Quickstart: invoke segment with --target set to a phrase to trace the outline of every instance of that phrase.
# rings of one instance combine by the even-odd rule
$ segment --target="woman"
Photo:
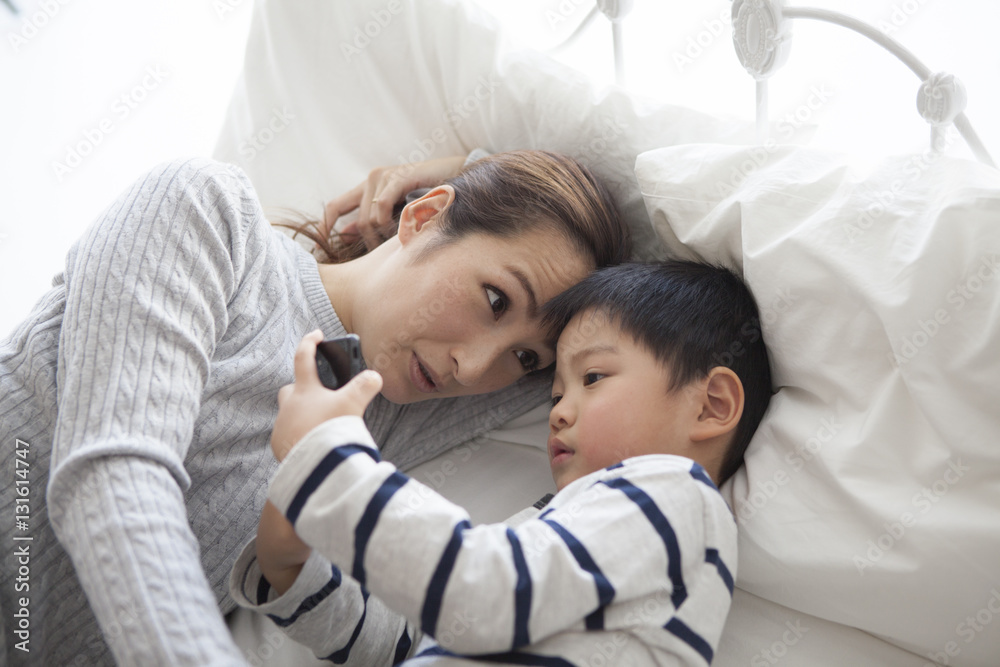
[[[362,257],[340,264],[318,264],[297,242],[265,225],[257,196],[239,168],[201,159],[170,163],[151,172],[120,197],[70,250],[65,271],[0,349],[0,436],[12,460],[24,457],[23,477],[0,487],[3,511],[20,522],[6,529],[9,544],[26,547],[21,563],[7,558],[0,583],[7,661],[12,664],[239,664],[241,660],[221,617],[235,606],[225,593],[231,561],[253,533],[274,466],[268,443],[280,387],[293,381],[293,350],[304,333],[320,327],[326,336],[359,333],[366,363],[382,372],[386,386],[365,416],[386,457],[405,469],[545,401],[549,381],[530,372],[553,363],[553,342],[538,320],[537,307],[596,267],[621,261],[628,253],[628,234],[605,189],[571,160],[540,152],[514,152],[481,159],[407,206],[399,217],[399,233]],[[30,616],[24,623],[13,615],[24,608]]]

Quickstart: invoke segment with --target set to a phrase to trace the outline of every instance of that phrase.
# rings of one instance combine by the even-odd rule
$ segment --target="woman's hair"
[[[445,181],[454,188],[455,198],[443,214],[441,229],[444,243],[476,232],[498,237],[513,237],[543,225],[560,232],[599,267],[617,264],[626,260],[632,251],[630,231],[608,189],[585,167],[571,158],[546,151],[523,150],[500,153],[485,157],[465,166],[459,174]],[[317,223],[277,221],[273,224],[290,228],[314,241],[326,256],[323,261],[330,263],[346,261],[365,253],[363,243],[347,246],[334,239],[323,239],[316,230]]]
[[[745,451],[767,408],[772,393],[769,360],[761,329],[758,308],[754,297],[740,276],[725,267],[679,260],[652,263],[629,263],[595,272],[550,301],[544,308],[544,323],[553,330],[561,330],[578,313],[592,309],[602,314],[660,361],[670,374],[669,392],[707,376],[712,368],[722,366],[733,369],[743,386],[745,398],[744,409],[720,469],[719,486],[733,475],[742,463]]]

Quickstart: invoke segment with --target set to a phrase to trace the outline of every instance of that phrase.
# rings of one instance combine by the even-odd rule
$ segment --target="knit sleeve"
[[[78,577],[119,665],[169,665],[244,664],[227,630],[201,565],[198,543],[188,523],[183,494],[191,483],[184,464],[216,346],[230,321],[227,306],[243,279],[248,258],[261,251],[262,219],[259,204],[246,176],[234,167],[201,158],[162,165],[138,181],[105,211],[68,253],[66,268],[66,309],[59,341],[57,415],[47,499],[52,528],[71,558]],[[128,632],[109,632],[124,608],[132,609]]]

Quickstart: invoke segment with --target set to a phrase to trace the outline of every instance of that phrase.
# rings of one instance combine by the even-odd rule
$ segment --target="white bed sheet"
[[[645,257],[663,257],[669,249],[679,254],[693,254],[666,224],[653,233],[633,171],[635,157],[646,150],[679,144],[747,142],[753,137],[747,125],[678,107],[648,103],[614,88],[597,90],[585,77],[537,54],[502,55],[496,25],[468,4],[446,0],[416,3],[400,2],[401,9],[356,53],[344,48],[384,5],[375,1],[314,5],[262,1],[256,8],[242,83],[235,97],[215,156],[243,166],[268,205],[291,206],[308,213],[319,213],[323,200],[358,183],[372,166],[463,153],[480,146],[490,149],[547,148],[582,158],[608,180],[630,218]],[[716,665],[922,665],[927,661],[876,636],[739,591]],[[460,452],[447,453],[415,471],[442,480],[441,492],[467,507],[475,519],[498,520],[532,501],[535,478],[522,487],[526,475],[549,474],[538,444],[545,441],[545,422],[536,415],[534,420],[491,434],[491,442],[448,475]],[[292,118],[279,132],[261,134],[277,116]],[[252,622],[257,638],[243,644],[249,650],[262,647],[259,621]],[[261,150],[248,150],[250,138],[268,138]]]

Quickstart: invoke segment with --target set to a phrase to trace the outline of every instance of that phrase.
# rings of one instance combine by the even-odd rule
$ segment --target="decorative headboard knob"
[[[931,75],[921,84],[917,96],[917,107],[921,116],[932,125],[947,125],[953,122],[958,115],[963,112],[967,104],[967,95],[965,87],[958,78],[951,74],[939,72]]]
[[[791,44],[791,32],[782,15],[783,0],[733,0],[732,11],[733,41],[738,58],[745,69],[758,81],[768,78],[787,60]]]

